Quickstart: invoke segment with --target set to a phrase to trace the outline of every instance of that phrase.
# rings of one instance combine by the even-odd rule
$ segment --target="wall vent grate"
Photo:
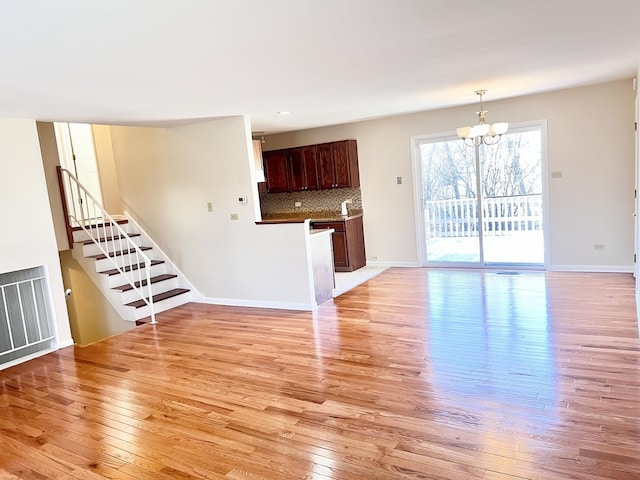
[[[53,315],[49,292],[49,287],[45,268],[41,266],[28,269],[0,274],[0,367],[5,364],[50,348],[54,339],[54,330],[52,324]]]

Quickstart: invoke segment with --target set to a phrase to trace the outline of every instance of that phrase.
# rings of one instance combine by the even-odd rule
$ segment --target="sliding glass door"
[[[484,264],[524,264],[539,265],[544,264],[544,249],[542,185],[542,136],[540,130],[506,133],[499,143],[493,146],[479,148],[479,158],[481,167],[482,199]]]
[[[422,203],[424,218],[424,232],[429,262],[465,262],[477,263],[481,261],[481,255],[477,201],[476,161],[474,151],[465,146],[463,142],[457,139],[420,143],[421,169],[423,190]]]
[[[513,265],[539,267],[544,266],[545,256],[543,181],[543,123],[514,129],[503,136],[498,144],[490,146],[469,147],[456,137],[426,137],[414,139],[416,173],[419,179],[416,185],[419,197],[417,202],[420,212],[418,219],[419,241],[422,252],[422,265],[466,265],[476,266]]]

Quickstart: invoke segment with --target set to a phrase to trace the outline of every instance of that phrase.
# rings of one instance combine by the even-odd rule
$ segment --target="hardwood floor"
[[[640,358],[633,279],[629,274],[527,273],[512,275],[493,272],[414,269],[391,269],[311,313],[191,304],[158,315],[158,326],[146,325],[84,348],[72,347],[0,372],[0,479],[84,478],[145,479],[221,478],[242,480],[269,479],[619,479],[640,479]]]

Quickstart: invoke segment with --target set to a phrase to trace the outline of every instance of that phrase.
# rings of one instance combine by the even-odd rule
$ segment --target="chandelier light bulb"
[[[473,147],[478,146],[483,143],[487,145],[492,145],[497,144],[503,134],[507,132],[508,128],[508,123],[504,122],[489,124],[485,123],[487,111],[483,109],[482,99],[487,90],[479,90],[475,92],[480,98],[480,110],[476,113],[478,116],[478,124],[471,127],[461,127],[456,129],[457,135],[464,140],[466,144]]]

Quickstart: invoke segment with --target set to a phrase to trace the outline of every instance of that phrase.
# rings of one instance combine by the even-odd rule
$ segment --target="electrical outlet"
[[[563,172],[561,171],[554,171],[552,172],[551,173],[551,178],[562,178],[563,174]]]
[[[399,175],[396,179],[396,183],[399,185],[401,185],[403,181],[402,177],[400,176]]]
[[[207,202],[207,210],[208,212],[212,212],[213,210],[212,206],[212,202]]]
[[[294,204],[295,207],[300,207],[302,206],[302,202],[300,201],[295,201]]]
[[[593,249],[599,251],[604,251],[605,249],[605,245],[603,244],[593,244]]]
[[[239,219],[239,215],[236,213],[231,213],[230,216],[230,220],[237,220]]]

